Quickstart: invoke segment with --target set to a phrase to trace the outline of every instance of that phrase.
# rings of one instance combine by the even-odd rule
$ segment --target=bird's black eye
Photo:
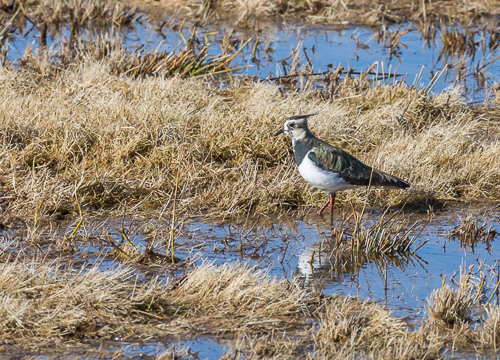
[[[293,123],[289,125],[290,128],[294,128],[295,126],[295,124]]]

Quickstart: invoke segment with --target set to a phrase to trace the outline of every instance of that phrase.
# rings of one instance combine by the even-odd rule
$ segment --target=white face
[[[293,139],[297,140],[301,140],[302,139],[306,136],[307,132],[307,119],[305,118],[301,118],[299,119],[290,119],[285,121],[283,129],[285,133]]]

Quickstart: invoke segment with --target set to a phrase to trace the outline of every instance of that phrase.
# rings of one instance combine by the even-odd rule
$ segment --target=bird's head
[[[308,115],[298,115],[287,118],[285,121],[282,129],[275,133],[275,136],[285,133],[287,135],[293,139],[291,140],[302,140],[308,135],[309,131],[307,123],[307,118],[318,114],[310,114]]]

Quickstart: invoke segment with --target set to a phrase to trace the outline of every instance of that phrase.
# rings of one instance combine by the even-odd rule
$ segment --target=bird
[[[307,182],[330,196],[328,200],[317,213],[320,217],[326,208],[330,204],[330,216],[333,216],[333,209],[336,192],[368,186],[377,186],[404,189],[411,187],[408,182],[364,164],[359,160],[347,152],[335,146],[329,144],[315,137],[308,128],[308,118],[317,114],[299,115],[286,118],[282,129],[276,132],[275,137],[283,133],[291,137],[294,156],[300,174]]]

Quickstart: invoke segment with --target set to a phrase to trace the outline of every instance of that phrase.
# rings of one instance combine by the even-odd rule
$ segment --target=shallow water
[[[160,355],[171,354],[175,354],[175,358],[198,359],[215,360],[220,358],[225,352],[229,350],[228,346],[215,337],[201,337],[194,339],[184,339],[172,337],[161,341],[124,341],[119,339],[112,341],[99,341],[67,346],[65,350],[58,351],[57,355],[35,352],[18,351],[14,348],[10,348],[10,354],[4,356],[0,353],[0,359],[19,359],[28,357],[31,359],[43,360],[66,359],[117,359],[122,358],[131,359],[154,360]]]
[[[212,221],[188,220],[177,229],[176,256],[182,259],[192,259],[198,264],[207,261],[222,265],[228,263],[245,263],[267,271],[274,276],[298,282],[302,286],[319,288],[325,295],[335,294],[357,296],[361,299],[374,300],[392,310],[396,316],[405,317],[410,323],[421,318],[426,310],[426,299],[434,289],[440,289],[445,275],[447,284],[453,284],[453,279],[458,280],[460,269],[475,265],[472,274],[477,278],[480,267],[488,275],[487,282],[489,286],[487,296],[491,295],[499,276],[500,250],[497,245],[500,237],[486,244],[480,243],[473,247],[461,247],[460,242],[451,239],[450,232],[466,218],[471,215],[477,222],[500,232],[500,207],[491,205],[473,207],[446,207],[433,215],[430,222],[418,236],[413,249],[428,240],[414,255],[401,255],[390,258],[376,257],[365,259],[361,263],[336,261],[334,250],[331,263],[328,242],[332,229],[328,216],[318,217],[313,212],[304,218],[282,217],[275,219],[263,217],[249,217],[237,223]],[[147,339],[141,342],[118,339],[106,342],[77,344],[67,349],[66,356],[76,358],[96,349],[110,357],[116,350],[121,350],[124,358],[151,359],[173,347],[198,354],[199,359],[216,359],[232,349],[229,344],[215,336],[197,338]],[[138,217],[119,219],[104,219],[82,226],[80,233],[86,232],[92,236],[110,236],[116,244],[123,240],[118,229],[125,228],[129,239],[139,249],[151,239],[145,224],[149,222],[166,233],[170,230],[167,221],[157,222]],[[103,270],[120,264],[114,256],[109,256],[114,249],[102,242],[79,241],[75,239],[78,250],[74,256],[78,267],[85,263],[91,266],[97,261]],[[138,266],[137,270],[145,282],[151,276],[167,271],[166,276],[171,279],[187,271],[181,267],[169,272],[162,266],[149,268]],[[371,226],[381,215],[383,209],[374,209],[365,213],[364,226]],[[420,227],[426,224],[429,214],[406,212]],[[61,224],[56,232],[69,234],[74,228],[74,224]],[[334,216],[334,226],[338,226],[342,213],[342,209],[337,209]],[[51,354],[31,353],[36,358],[53,358]],[[4,230],[0,235],[13,239],[13,230]],[[313,249],[316,254],[310,264]],[[493,302],[499,303],[498,297],[493,297]]]
[[[488,207],[457,207],[434,214],[427,226],[428,214],[412,214],[409,219],[418,224],[416,234],[423,228],[412,249],[416,249],[419,245],[428,240],[414,255],[367,258],[361,261],[335,261],[335,251],[328,245],[332,227],[328,216],[318,217],[314,212],[302,219],[282,217],[278,220],[263,218],[250,218],[239,224],[234,223],[194,221],[184,223],[175,244],[176,257],[183,259],[193,259],[198,264],[207,261],[219,264],[238,262],[264,269],[275,277],[299,280],[303,286],[318,286],[326,295],[335,294],[358,296],[362,299],[372,299],[394,310],[396,315],[416,318],[425,308],[425,300],[434,289],[440,288],[444,277],[458,279],[461,265],[464,269],[474,264],[477,271],[481,266],[492,269],[492,281],[497,282],[493,277],[500,258],[500,250],[496,243],[500,238],[488,243],[479,243],[473,247],[462,247],[459,241],[451,238],[449,233],[470,215],[481,225],[486,221],[486,227],[500,232],[500,208]],[[125,218],[124,225],[128,229],[128,237],[138,249],[146,245],[148,235],[141,231],[141,220]],[[83,261],[95,261],[96,256],[113,251],[108,245],[83,243],[79,245],[81,253],[76,257]],[[368,227],[381,216],[381,209],[365,213],[363,226]],[[111,229],[109,233],[117,244],[124,240],[116,230],[119,226],[112,220],[106,220]],[[105,257],[100,260],[100,267],[104,270],[117,264],[115,260]],[[338,226],[340,219],[340,209],[334,216],[334,226]],[[169,275],[178,277],[185,270],[179,268]],[[157,226],[169,231],[168,224],[162,222]],[[315,254],[312,263],[310,261],[313,250]]]
[[[441,287],[443,276],[458,278],[461,265],[465,268],[474,264],[476,271],[481,265],[493,268],[500,257],[500,253],[495,242],[477,245],[473,248],[461,248],[460,242],[451,240],[449,234],[469,214],[473,214],[481,226],[483,219],[487,219],[487,224],[500,233],[500,210],[488,211],[488,216],[484,216],[485,209],[457,209],[436,215],[421,233],[413,248],[428,239],[429,241],[412,256],[402,256],[391,259],[375,258],[368,260],[360,266],[347,265],[343,268],[328,261],[330,254],[326,240],[331,232],[328,217],[320,218],[313,214],[302,220],[289,223],[275,224],[270,227],[256,227],[248,238],[252,245],[252,250],[241,253],[237,247],[247,240],[239,240],[240,236],[248,231],[246,227],[242,229],[232,225],[218,225],[195,222],[189,225],[186,231],[195,231],[195,235],[191,234],[189,239],[178,241],[178,254],[188,255],[192,241],[202,243],[210,239],[205,245],[198,248],[203,259],[208,259],[220,264],[233,261],[243,261],[261,268],[269,270],[272,275],[289,278],[299,277],[305,286],[315,285],[320,287],[325,294],[337,294],[358,296],[362,299],[373,299],[394,310],[396,315],[416,318],[425,308],[425,298],[429,296],[433,290]],[[417,221],[424,222],[424,216],[413,216]],[[313,262],[309,264],[313,249],[315,253]],[[321,260],[318,255],[320,244],[322,249]],[[380,216],[376,211],[372,216]],[[371,221],[368,215],[367,222]]]
[[[185,339],[172,337],[163,342],[146,342],[108,341],[98,344],[110,351],[121,351],[124,357],[145,359],[149,358],[153,359],[154,357],[167,352],[179,354],[183,352],[190,354],[195,357],[196,352],[200,354],[199,359],[218,359],[230,348],[215,337],[201,337],[194,339]]]
[[[392,310],[396,316],[405,317],[410,323],[421,318],[426,308],[426,299],[434,289],[440,289],[445,275],[449,285],[459,278],[460,269],[475,265],[472,273],[477,276],[480,268],[487,270],[489,286],[488,297],[498,280],[500,251],[497,245],[499,238],[487,244],[478,243],[474,248],[462,248],[459,241],[450,239],[450,232],[471,214],[481,225],[485,220],[488,226],[500,233],[500,209],[492,206],[450,208],[434,215],[429,223],[420,234],[413,248],[425,241],[430,240],[413,255],[367,259],[359,265],[332,263],[328,260],[330,253],[326,240],[332,232],[329,216],[319,217],[313,213],[302,219],[282,217],[278,220],[260,218],[248,218],[243,224],[196,221],[185,223],[176,242],[176,256],[183,259],[190,258],[199,264],[207,260],[222,265],[227,263],[242,262],[267,271],[278,278],[293,279],[306,287],[315,286],[328,295],[335,294],[357,296],[361,299],[374,300]],[[179,344],[182,349],[191,348],[194,352],[199,351],[199,358],[215,359],[230,350],[230,346],[220,342],[216,337],[205,337],[198,339],[182,339]],[[126,345],[127,356],[134,358],[140,353],[145,356],[158,348],[158,343],[140,343],[119,342],[105,345],[117,349]],[[130,231],[129,238],[137,246],[145,245],[146,236],[139,231]],[[374,210],[367,213],[365,219],[367,226],[381,216],[381,210]],[[142,220],[124,219],[125,227],[129,229],[139,228]],[[411,219],[422,225],[428,220],[427,214],[414,214]],[[85,251],[91,254],[112,250],[100,247],[88,247]],[[101,265],[106,268],[115,262],[107,259]],[[179,276],[185,270],[179,269],[169,276]],[[340,210],[335,213],[335,224],[339,222]],[[114,236],[116,244],[121,238],[117,232]],[[311,253],[315,250],[314,260],[310,263]],[[498,303],[499,299],[495,296],[492,301]],[[321,244],[321,257],[317,255]],[[158,224],[168,229],[167,224]],[[173,343],[167,346],[163,345],[162,351]]]
[[[464,95],[469,102],[481,102],[491,96],[487,88],[498,81],[500,73],[500,47],[497,40],[493,41],[490,32],[469,32],[465,29],[456,27],[442,30],[443,33],[455,31],[466,34],[469,42],[469,48],[444,49],[442,36],[438,30],[433,38],[424,38],[413,24],[405,24],[388,27],[385,36],[377,30],[369,28],[349,27],[341,28],[329,26],[276,24],[260,32],[250,32],[234,31],[231,48],[236,51],[244,40],[252,39],[232,64],[232,68],[248,67],[235,72],[238,74],[251,76],[262,80],[276,78],[290,72],[289,66],[284,70],[282,59],[289,65],[293,62],[289,58],[294,48],[299,56],[299,64],[305,67],[308,58],[311,64],[310,73],[321,73],[343,65],[345,69],[353,68],[359,71],[365,71],[375,62],[379,62],[373,69],[378,74],[399,74],[398,79],[404,79],[410,85],[414,84],[421,87],[427,86],[436,75],[447,65],[447,70],[435,85],[433,89],[436,93],[459,84],[464,87]],[[166,27],[162,29],[162,33],[154,30],[152,25],[146,22],[136,24],[133,29],[109,30],[106,36],[120,38],[122,43],[131,50],[141,46],[145,51],[171,51],[185,44],[178,31]],[[223,30],[208,27],[197,29],[196,38],[199,47],[209,43],[209,53],[213,55],[221,54],[221,38],[232,31],[228,26]],[[34,30],[23,37],[19,32],[10,39],[8,57],[12,62],[22,57],[28,45],[37,47],[38,35]],[[48,45],[57,50],[59,41],[69,38],[69,31],[63,28],[59,34],[48,39]],[[398,32],[408,32],[401,36],[396,46],[390,46],[390,37]],[[86,30],[83,37],[90,39],[93,35],[103,33]],[[190,28],[186,25],[182,31],[186,40],[190,35]],[[386,76],[377,78],[382,82],[393,82],[394,78],[390,79]],[[422,69],[422,75],[419,82],[414,81]]]

